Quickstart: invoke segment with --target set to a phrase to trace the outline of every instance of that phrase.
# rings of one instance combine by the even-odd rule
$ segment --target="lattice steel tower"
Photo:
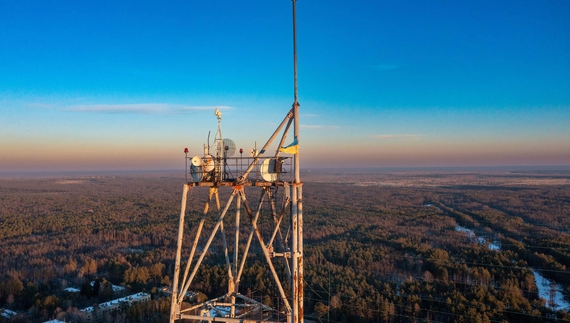
[[[294,92],[294,103],[278,127],[259,151],[251,149],[247,158],[240,148],[240,157],[234,157],[236,147],[233,141],[222,137],[221,124],[222,113],[217,110],[218,128],[214,141],[214,148],[211,155],[209,143],[204,145],[204,155],[189,158],[186,148],[186,170],[192,179],[184,184],[183,189],[173,282],[170,323],[180,320],[192,320],[208,322],[278,322],[303,323],[303,239],[302,186],[299,163],[299,109],[297,84],[296,23],[296,0],[292,0],[293,16]],[[200,267],[208,256],[215,258],[211,251],[216,236],[222,241],[218,250],[227,279],[227,294],[192,305],[184,301],[196,280]],[[240,294],[240,284],[248,256],[262,258],[266,267],[266,275],[270,276],[276,291],[276,301],[271,304],[263,303],[253,295]],[[202,217],[197,227],[191,228],[195,234],[193,239],[186,241],[184,232],[190,230],[185,224],[187,201],[190,191],[209,188],[204,204],[196,203],[190,204],[201,209]],[[258,190],[261,194],[257,204],[251,206],[246,198],[246,191],[250,192]],[[267,151],[280,134],[280,139],[274,154],[266,157]],[[230,218],[233,222],[233,235],[226,236],[224,228]],[[294,136],[292,142],[284,147],[292,125]],[[227,202],[222,204],[219,197],[228,192]],[[246,225],[242,225],[241,212],[247,215]],[[210,203],[215,203],[215,212],[210,212]],[[257,242],[258,247],[252,246],[254,238]],[[209,235],[203,233],[210,230]]]

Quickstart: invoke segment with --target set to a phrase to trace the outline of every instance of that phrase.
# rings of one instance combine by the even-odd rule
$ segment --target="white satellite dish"
[[[199,156],[194,156],[191,161],[191,164],[194,166],[202,166],[202,158]]]
[[[214,161],[212,156],[210,155],[206,155],[203,159],[203,171],[206,172],[211,172],[214,168]]]
[[[268,182],[272,182],[276,181],[278,177],[278,173],[274,173],[275,167],[275,158],[266,158],[260,166],[260,172],[261,176],[264,180]]]
[[[202,166],[198,166],[192,165],[190,167],[190,173],[192,178],[194,182],[200,182],[202,179],[204,174],[203,171]]]
[[[226,138],[221,141],[216,141],[215,147],[215,151],[223,153],[222,154],[222,156],[229,157],[233,156],[234,155],[236,150],[236,146],[234,142],[230,139]],[[221,149],[219,149],[220,147],[219,146],[221,145]]]

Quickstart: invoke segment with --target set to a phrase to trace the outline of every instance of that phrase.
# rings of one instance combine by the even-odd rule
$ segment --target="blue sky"
[[[174,169],[183,166],[183,148],[188,147],[192,154],[199,154],[210,130],[214,135],[217,123],[212,111],[218,107],[223,113],[223,134],[245,150],[265,142],[293,104],[291,0],[251,1],[166,1],[160,4],[149,1],[0,1],[0,171]],[[297,0],[301,161],[304,167],[487,166],[570,165],[570,1],[339,1]]]

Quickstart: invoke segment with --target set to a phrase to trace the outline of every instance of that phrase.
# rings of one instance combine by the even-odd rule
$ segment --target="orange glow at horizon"
[[[302,160],[311,165],[326,167],[429,167],[462,166],[513,166],[524,165],[528,166],[551,165],[570,165],[570,142],[562,139],[554,141],[550,140],[544,141],[538,140],[534,142],[517,142],[507,141],[490,143],[486,142],[449,141],[441,142],[422,140],[385,142],[362,145],[351,145],[344,147],[339,147],[310,145],[309,147],[301,147],[303,156]]]
[[[418,140],[374,141],[358,145],[347,143],[342,143],[335,145],[319,145],[314,142],[301,143],[301,167],[435,167],[458,166],[519,166],[570,165],[570,142],[565,140],[506,141],[494,142],[453,141],[449,140],[443,141],[422,139]],[[99,141],[55,141],[44,139],[36,142],[20,140],[4,145],[0,163],[0,171],[45,171],[86,170],[151,170],[184,168],[184,144],[167,144],[157,141],[128,141],[103,143]],[[274,150],[269,149],[265,156],[270,157]],[[201,151],[191,152],[201,155]]]

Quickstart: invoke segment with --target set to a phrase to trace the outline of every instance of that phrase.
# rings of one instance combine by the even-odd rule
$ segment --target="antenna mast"
[[[294,136],[298,141],[299,135],[299,109],[298,94],[297,59],[297,52],[296,29],[296,0],[292,0],[293,12],[293,40],[294,74],[294,101],[293,106],[295,122],[294,127]],[[295,182],[300,183],[300,171],[299,154],[297,153],[294,158],[295,160]]]
[[[299,148],[298,146],[294,157],[294,165],[295,179],[291,186],[291,209],[292,245],[292,272],[293,278],[292,289],[293,307],[291,315],[291,323],[303,323],[304,309],[303,305],[304,301],[304,291],[303,287],[304,283],[303,238],[302,197],[302,183],[300,177],[300,169]],[[297,64],[296,14],[296,0],[292,0],[293,32],[294,80],[294,101],[293,105],[294,125],[294,142],[299,146],[300,138],[299,134],[300,130],[299,115],[298,89]]]
[[[239,322],[300,323],[304,322],[302,188],[299,154],[300,131],[297,74],[296,17],[296,0],[292,0],[293,16],[294,104],[261,150],[251,148],[249,157],[243,157],[241,147],[239,157],[232,157],[236,149],[232,140],[222,138],[221,125],[221,112],[216,109],[215,115],[218,119],[218,130],[215,137],[215,156],[210,155],[209,144],[204,146],[204,156],[188,157],[186,149],[186,162],[191,161],[190,168],[185,170],[191,175],[192,181],[184,184],[179,222],[175,265],[173,278],[170,323],[180,320],[192,320],[202,322]],[[250,247],[255,237],[259,243],[258,254],[261,250],[262,257],[257,256],[257,263],[264,260],[276,290],[269,304],[263,301],[262,295],[240,293],[240,284],[248,256],[254,253]],[[199,270],[208,254],[218,255],[215,259],[225,259],[223,267],[227,276],[227,285],[217,286],[216,291],[226,294],[197,304],[191,300],[193,281],[199,279]],[[202,218],[197,226],[191,247],[183,248],[188,191],[206,187],[210,190],[202,210]],[[256,205],[251,205],[246,198],[246,187],[261,189],[261,195]],[[282,133],[274,156],[262,157],[280,133]],[[214,220],[213,226],[204,224],[212,221],[209,213],[212,202],[218,215]],[[292,122],[294,135],[293,142],[284,147]],[[233,223],[226,226],[234,230],[233,235],[226,235],[223,224],[231,219]],[[231,191],[225,204],[220,203],[220,195],[225,191]],[[249,224],[240,223],[242,213],[246,213]],[[261,230],[259,226],[267,227],[267,222],[274,226],[269,230]],[[221,239],[221,243],[212,244],[217,234]],[[202,237],[206,227],[211,230],[210,235]],[[189,253],[183,263],[182,250]],[[247,239],[243,239],[243,230],[247,233]],[[281,157],[281,153],[294,155]],[[228,214],[235,210],[234,217]]]

